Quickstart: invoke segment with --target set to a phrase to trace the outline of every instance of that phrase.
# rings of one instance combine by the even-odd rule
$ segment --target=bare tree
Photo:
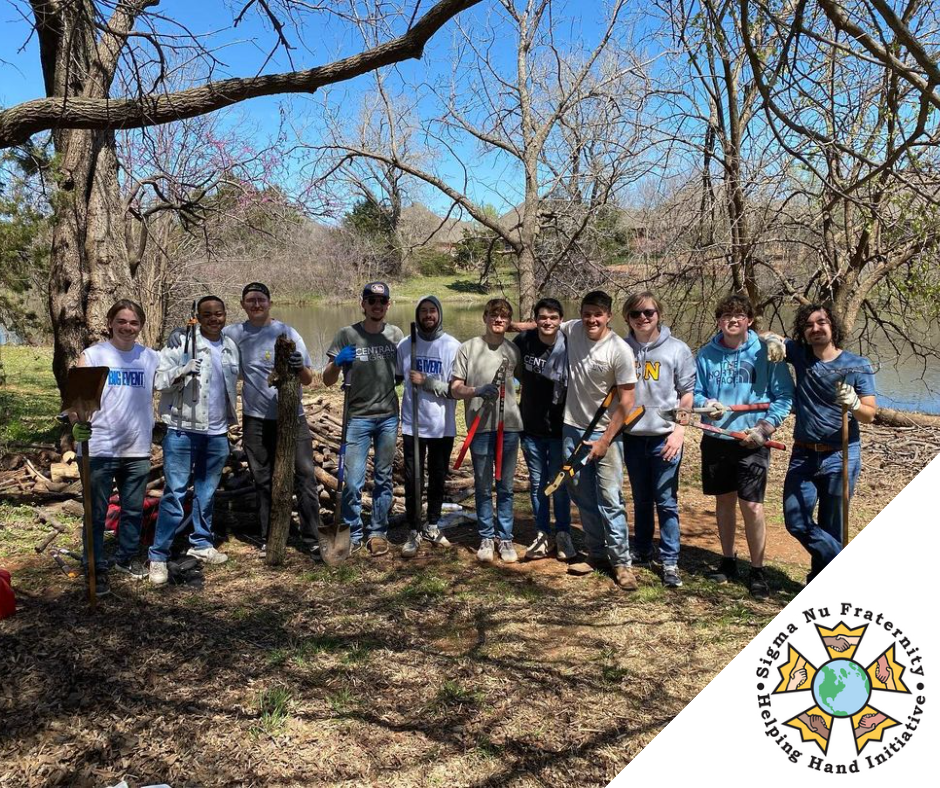
[[[420,126],[424,161],[400,144],[368,144],[361,134],[347,133],[315,148],[345,162],[358,157],[378,162],[431,185],[452,201],[459,217],[467,215],[494,234],[509,251],[517,269],[520,306],[524,312],[530,310],[541,290],[563,262],[582,250],[585,233],[597,211],[650,165],[641,155],[648,143],[642,124],[647,90],[645,65],[627,44],[626,1],[614,0],[592,45],[561,44],[562,3],[549,0],[499,0],[486,24],[459,24],[453,56],[455,65],[451,81],[427,90],[440,109]],[[415,86],[403,86],[393,95],[385,79],[383,117],[396,131],[398,142],[416,135],[412,113],[400,109],[411,106],[422,92]],[[502,195],[507,206],[516,206],[495,218],[473,194],[485,191]],[[539,245],[544,233],[554,233],[556,242],[549,246]],[[513,58],[501,57],[511,40]],[[447,174],[455,168],[461,173],[456,179]]]
[[[245,0],[232,6],[233,24],[241,23],[249,12],[261,15],[274,38],[266,61],[254,75],[215,80],[212,73],[220,65],[207,40],[192,33],[177,21],[156,11],[156,0],[12,0],[37,35],[46,95],[0,110],[0,148],[23,142],[36,132],[52,129],[59,166],[49,304],[55,340],[54,371],[61,388],[67,371],[103,324],[104,312],[117,292],[129,290],[133,277],[120,230],[124,223],[114,132],[118,129],[147,127],[200,116],[250,98],[285,93],[311,93],[323,86],[351,78],[404,59],[420,57],[427,41],[446,21],[480,0],[441,0],[418,18],[418,5],[395,8],[382,3],[348,1],[310,3],[299,0]],[[376,46],[315,68],[297,69],[292,65],[305,16],[332,13],[336,19],[367,18],[388,35]],[[197,85],[177,91],[166,87],[166,66],[171,51],[184,52],[191,61],[202,64],[204,77]],[[263,73],[269,59],[282,52],[294,70],[282,73]],[[116,96],[112,93],[119,72],[136,85],[133,95]],[[158,77],[148,81],[154,65]]]

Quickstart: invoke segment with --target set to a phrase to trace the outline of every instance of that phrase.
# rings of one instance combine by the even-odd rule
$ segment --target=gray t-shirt
[[[294,329],[277,320],[272,320],[269,324],[259,327],[254,326],[248,321],[225,327],[223,333],[233,339],[239,351],[243,381],[242,402],[244,415],[264,419],[277,419],[277,389],[268,385],[268,377],[274,366],[275,343],[279,335],[284,334],[296,344],[296,349],[302,354],[304,366],[310,367],[312,363],[303,340]],[[304,411],[298,406],[298,416]]]
[[[521,354],[518,347],[511,341],[505,340],[496,349],[489,346],[483,337],[475,337],[461,345],[457,352],[453,368],[452,379],[461,379],[469,386],[478,387],[492,382],[501,364],[507,363],[504,411],[504,430],[508,432],[521,432],[523,428],[522,420],[516,399],[513,376],[521,362]],[[468,429],[479,412],[483,414],[477,432],[488,432],[497,430],[498,416],[498,400],[493,400],[485,407],[483,398],[473,398],[465,401],[466,422]]]
[[[396,383],[397,347],[404,337],[403,332],[397,326],[385,324],[381,332],[372,334],[366,331],[361,322],[342,328],[335,336],[326,354],[331,361],[345,346],[352,345],[356,347],[356,358],[351,371],[353,375],[349,395],[349,417],[374,418],[398,415],[398,397],[395,389]]]

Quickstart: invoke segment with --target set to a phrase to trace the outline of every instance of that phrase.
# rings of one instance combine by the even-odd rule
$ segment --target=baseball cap
[[[383,282],[372,282],[365,286],[362,292],[362,298],[365,299],[371,296],[380,296],[387,299],[390,298],[390,290],[387,284]]]
[[[242,293],[242,299],[244,299],[249,292],[260,292],[268,298],[270,299],[270,292],[267,286],[259,282],[251,282],[244,287]]]

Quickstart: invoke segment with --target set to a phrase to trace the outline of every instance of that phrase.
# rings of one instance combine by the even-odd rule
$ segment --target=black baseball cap
[[[371,296],[379,296],[388,299],[390,298],[390,290],[387,284],[383,282],[378,281],[367,284],[362,291],[362,299],[365,299]]]
[[[251,282],[244,287],[242,293],[242,299],[244,299],[249,292],[260,292],[268,298],[270,299],[271,296],[268,287],[262,283],[258,282]]]

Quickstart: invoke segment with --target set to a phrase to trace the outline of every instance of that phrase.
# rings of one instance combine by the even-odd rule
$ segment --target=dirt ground
[[[779,496],[786,462],[774,461],[767,504],[769,574],[774,594],[764,602],[753,601],[742,584],[716,586],[703,576],[718,556],[713,500],[699,493],[697,436],[689,436],[681,492],[683,589],[666,591],[654,571],[639,569],[640,590],[626,595],[603,574],[572,578],[556,560],[480,566],[474,556],[478,541],[471,525],[452,529],[452,549],[425,549],[411,562],[394,553],[376,560],[360,556],[332,570],[293,548],[284,567],[271,569],[258,559],[250,512],[232,524],[223,546],[229,563],[208,569],[205,589],[160,588],[115,576],[112,595],[90,614],[80,580],[70,580],[31,548],[47,534],[31,507],[0,501],[0,564],[12,568],[21,606],[16,616],[0,624],[0,786],[104,786],[126,779],[131,786],[162,782],[179,786],[475,786],[606,785],[802,587],[806,556],[783,528]],[[853,516],[856,529],[867,522],[903,485],[863,476]],[[516,545],[521,549],[534,535],[524,495],[517,495]],[[78,519],[63,518],[73,530],[57,544],[77,548]],[[406,535],[399,529],[390,536],[400,545]],[[742,532],[739,553],[747,554]]]

